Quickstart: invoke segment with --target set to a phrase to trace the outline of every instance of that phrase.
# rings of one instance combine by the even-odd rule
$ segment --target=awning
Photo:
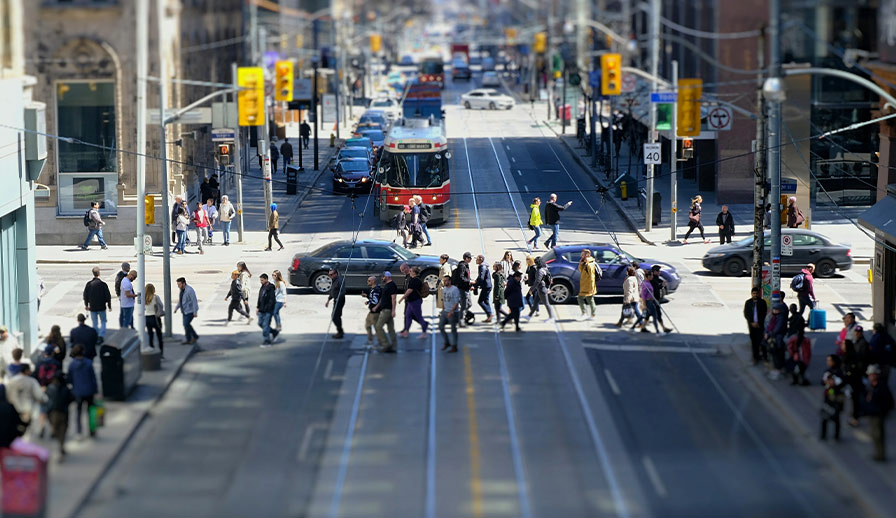
[[[896,242],[896,197],[888,196],[878,202],[860,216],[858,220],[860,224],[869,229],[884,233],[889,241]]]

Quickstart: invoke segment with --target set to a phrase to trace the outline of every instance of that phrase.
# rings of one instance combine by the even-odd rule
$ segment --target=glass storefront
[[[108,81],[67,81],[56,83],[57,131],[61,136],[77,138],[82,143],[57,140],[58,188],[58,211],[60,215],[79,215],[89,208],[91,201],[99,201],[101,212],[108,214],[117,213],[117,192],[116,185],[118,180],[115,131],[116,122],[114,82]]]

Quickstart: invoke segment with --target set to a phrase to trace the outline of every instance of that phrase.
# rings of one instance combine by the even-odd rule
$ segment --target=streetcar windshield
[[[443,63],[434,60],[424,61],[424,62],[420,64],[420,74],[429,75],[435,75],[443,73]]]
[[[394,187],[421,187],[428,188],[441,186],[448,178],[448,160],[443,152],[439,153],[393,153],[385,152],[380,163],[387,183]]]

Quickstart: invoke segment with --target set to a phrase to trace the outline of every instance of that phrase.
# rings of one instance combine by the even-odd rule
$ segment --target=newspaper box
[[[2,514],[3,518],[20,517],[43,517],[46,513],[47,489],[47,465],[49,454],[47,450],[18,439],[12,443],[11,448],[0,449],[0,471],[2,471],[2,505]]]

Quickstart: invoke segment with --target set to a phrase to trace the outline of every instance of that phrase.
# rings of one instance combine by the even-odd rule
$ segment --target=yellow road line
[[[457,207],[456,206],[453,210],[454,214],[454,226],[455,230],[460,228],[459,223],[459,212]]]
[[[475,390],[473,380],[471,356],[469,348],[463,348],[466,389],[469,425],[468,430],[470,449],[470,461],[472,502],[473,517],[479,518],[483,517],[482,484],[480,473],[480,462],[478,432],[478,425],[476,417],[475,394]]]

